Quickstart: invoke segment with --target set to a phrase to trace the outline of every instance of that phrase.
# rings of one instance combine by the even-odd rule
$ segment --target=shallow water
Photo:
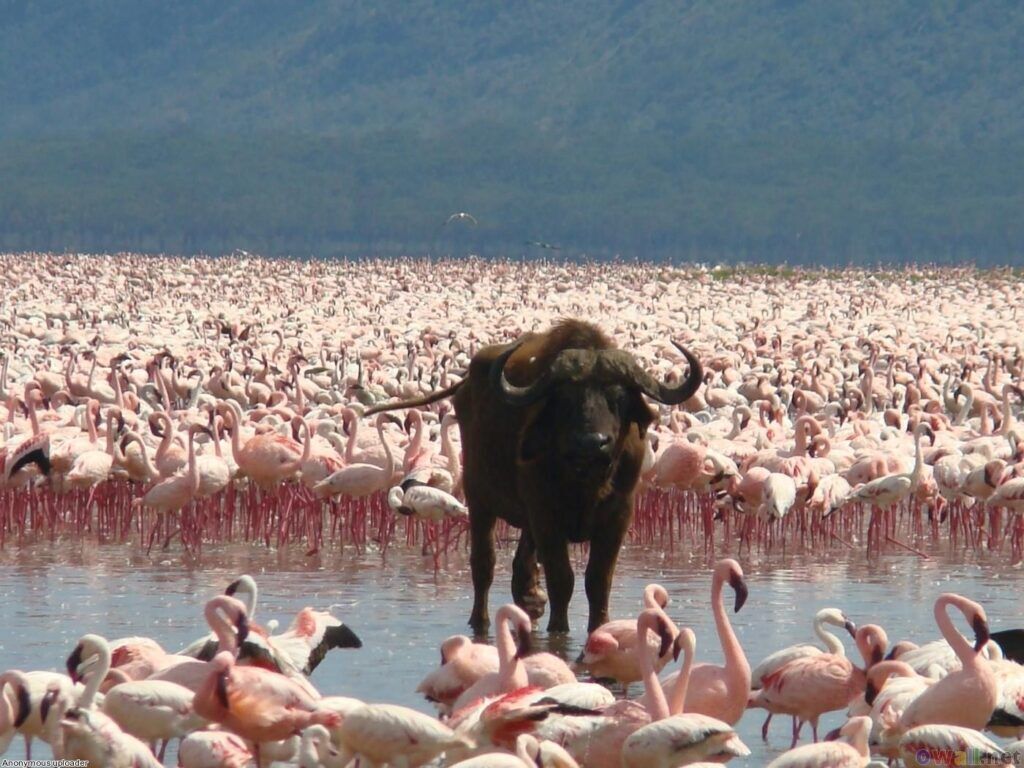
[[[138,634],[151,636],[175,651],[205,632],[202,603],[243,572],[253,574],[260,588],[257,621],[281,620],[283,630],[300,607],[329,607],[363,639],[363,649],[332,651],[312,676],[321,692],[403,704],[430,712],[432,707],[413,692],[420,678],[437,663],[440,640],[464,631],[473,598],[465,553],[450,555],[439,572],[415,549],[392,549],[384,559],[379,553],[325,552],[307,557],[300,549],[280,551],[245,545],[205,548],[199,560],[174,552],[145,555],[133,546],[66,542],[10,548],[0,552],[0,669],[59,669],[80,635],[91,631],[113,638]],[[993,630],[1024,625],[1019,595],[1020,571],[1001,556],[988,560],[973,553],[960,558],[940,549],[928,560],[896,553],[868,561],[862,552],[833,552],[740,556],[751,593],[745,609],[731,617],[752,666],[768,653],[791,643],[813,640],[810,622],[819,607],[840,606],[856,623],[882,623],[892,641],[904,638],[925,641],[939,636],[932,618],[932,602],[939,593],[953,589],[985,605]],[[668,612],[678,624],[692,626],[698,637],[698,661],[722,662],[709,605],[709,559],[632,546],[622,553],[611,612],[620,617],[637,613],[643,586],[652,580],[666,585],[672,598]],[[731,765],[762,766],[788,745],[788,719],[776,718],[767,746],[759,738],[763,712],[751,711],[737,728],[754,755]],[[580,569],[571,615],[574,632],[558,650],[573,659],[585,638],[586,607]],[[499,552],[499,568],[491,598],[492,610],[508,599],[510,548]],[[842,721],[837,713],[822,719],[822,734]],[[6,757],[24,757],[20,739],[13,744]],[[38,741],[32,757],[49,757],[49,749]],[[549,645],[541,632],[539,646]]]

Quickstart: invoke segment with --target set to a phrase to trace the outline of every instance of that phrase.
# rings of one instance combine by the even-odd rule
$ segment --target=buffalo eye
[[[606,395],[609,406],[616,414],[622,413],[627,407],[628,394],[625,388],[616,385],[608,388]]]

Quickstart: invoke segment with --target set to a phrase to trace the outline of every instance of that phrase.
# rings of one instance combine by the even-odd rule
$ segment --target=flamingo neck
[[[814,624],[814,631],[817,636],[827,648],[829,653],[841,657],[845,657],[845,649],[843,644],[835,634],[825,628],[825,621],[816,618]]]
[[[948,614],[947,606],[953,605],[966,614],[962,605],[952,596],[941,596],[936,602],[934,608],[934,617],[942,635],[952,648],[961,662],[964,668],[976,666],[978,662],[976,653],[968,642],[955,627]]]
[[[188,477],[193,496],[198,491],[200,483],[200,477],[197,463],[194,437],[194,433],[190,429],[188,440]]]
[[[115,419],[112,415],[108,415],[107,422],[107,427],[105,447],[106,453],[111,456],[115,456],[115,442],[114,438],[115,434],[114,425]]]
[[[921,443],[921,433],[915,434],[915,463],[912,471],[910,475],[911,485],[911,491],[916,491],[920,482],[923,472],[923,457]]]
[[[671,713],[670,708],[656,670],[653,658],[654,653],[647,644],[646,637],[648,629],[641,626],[636,649],[640,656],[640,662],[645,693],[643,699],[644,706],[650,715],[653,722],[667,718]]]
[[[383,483],[389,482],[395,471],[395,462],[393,453],[389,443],[384,436],[383,420],[378,418],[377,427],[377,431],[385,453],[386,459],[385,467],[382,471]]]
[[[85,688],[78,704],[79,708],[92,709],[95,697],[104,679],[110,671],[111,657],[109,646],[100,644],[97,655],[97,662],[86,672]]]
[[[156,453],[155,461],[159,463],[169,450],[173,439],[173,425],[169,417],[164,413],[158,413],[157,417],[160,421],[164,429],[164,433],[162,437]]]
[[[301,465],[310,460],[312,453],[312,431],[307,420],[305,418],[301,418],[301,424],[304,430],[304,440],[302,453],[298,463]]]
[[[136,441],[140,448],[140,453],[146,470],[150,477],[157,477],[161,474],[158,469],[149,457],[148,450],[144,441],[140,437]]]
[[[1000,429],[1000,434],[1004,436],[1009,435],[1014,425],[1013,415],[1012,414],[1010,400],[1010,386],[1004,386],[1002,394],[1002,423]]]
[[[452,422],[447,419],[443,419],[441,427],[441,432],[440,437],[442,454],[446,457],[449,471],[455,479],[460,469],[460,463],[453,444],[451,440],[450,431]]]
[[[234,656],[238,651],[238,645],[233,627],[226,618],[221,615],[215,606],[208,605],[204,610],[205,617],[208,623],[216,637],[218,642],[218,647],[217,652],[230,651]]]
[[[353,463],[355,449],[358,429],[359,419],[357,415],[352,415],[350,431],[346,446],[344,459],[346,464],[349,465]]]
[[[726,673],[736,684],[749,688],[750,668],[742,648],[731,626],[722,597],[724,579],[716,575],[712,590],[712,604],[715,622],[725,662],[724,667]]]
[[[671,694],[671,698],[669,702],[669,714],[674,715],[683,714],[685,701],[694,660],[694,653],[692,647],[684,647],[684,658],[683,665],[675,682]]]
[[[511,619],[505,615],[499,617],[496,642],[499,658],[499,680],[503,691],[510,692],[528,685],[528,680],[523,662],[516,657],[517,650],[511,627]]]

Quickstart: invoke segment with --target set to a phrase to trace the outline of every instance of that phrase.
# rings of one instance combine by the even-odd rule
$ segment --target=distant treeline
[[[609,131],[581,133],[569,139],[503,123],[478,122],[436,137],[401,129],[330,138],[295,134],[212,136],[188,132],[39,139],[7,139],[0,142],[0,249],[221,253],[237,248],[269,254],[316,255],[411,254],[556,255],[532,243],[556,245],[565,258],[577,255],[792,263],[863,264],[885,261],[975,262],[980,265],[1024,263],[1024,142],[1003,141],[942,147],[796,135],[730,137]],[[471,212],[479,224],[443,223],[455,211]]]

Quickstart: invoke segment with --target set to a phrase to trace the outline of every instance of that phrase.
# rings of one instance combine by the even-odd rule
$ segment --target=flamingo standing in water
[[[751,668],[729,621],[723,601],[723,588],[727,582],[735,593],[734,611],[738,612],[747,600],[748,590],[740,565],[734,559],[723,559],[717,563],[713,572],[711,599],[716,628],[725,661],[724,665],[699,664],[694,667],[685,703],[685,711],[703,714],[716,718],[730,725],[737,723],[746,709],[751,685]],[[666,686],[674,680],[674,675],[665,680]]]
[[[589,634],[584,647],[576,661],[577,666],[586,670],[596,678],[610,678],[623,685],[628,690],[629,683],[641,680],[642,672],[634,649],[639,635],[636,620],[621,619],[608,622],[598,627]],[[660,584],[648,584],[643,591],[643,607],[650,609],[664,610],[669,601],[668,592]],[[656,662],[656,669],[660,672],[671,658],[667,650]],[[649,635],[649,640],[657,646],[658,642]]]
[[[772,653],[753,669],[751,676],[751,684],[754,692],[762,688],[766,678],[797,658],[822,655],[823,651],[816,646],[808,644],[797,644]],[[856,627],[841,610],[834,608],[825,608],[817,612],[813,624],[814,632],[826,647],[826,652],[838,656],[845,656],[844,646],[838,637],[825,629],[825,624],[843,628],[855,637]],[[767,740],[767,733],[773,714],[770,710],[762,726],[762,738]],[[749,706],[755,706],[752,702]],[[757,694],[752,692],[752,696]]]
[[[952,672],[931,686],[907,706],[898,722],[903,733],[919,726],[940,724],[981,730],[987,725],[998,702],[998,687],[995,675],[988,663],[979,654],[989,640],[989,627],[984,609],[975,602],[954,593],[943,593],[934,604],[935,620],[943,636],[954,650],[962,665],[960,670]],[[949,605],[957,608],[969,622],[977,639],[973,648],[954,626],[947,612]]]
[[[870,759],[870,753],[868,744],[872,721],[868,717],[860,716],[849,719],[840,730],[840,740],[816,743],[794,748],[772,761],[767,768],[864,768]]]
[[[668,717],[671,713],[654,665],[656,659],[672,648],[673,642],[670,628],[661,609],[645,609],[637,619],[638,643],[633,647],[642,668],[645,692],[640,700],[620,700],[590,715],[549,718],[538,725],[537,734],[563,745],[580,764],[593,768],[620,768],[623,745],[627,738],[641,727]],[[659,647],[651,652],[646,635],[650,632],[656,633],[659,639]]]
[[[435,704],[443,715],[450,714],[454,703],[461,694],[484,675],[497,673],[499,668],[498,648],[486,644],[473,642],[467,635],[456,635],[448,638],[440,645],[441,665],[429,673],[418,685],[416,691]]]
[[[750,751],[738,737],[732,727],[717,719],[701,714],[683,712],[696,650],[696,637],[690,628],[682,628],[673,644],[673,654],[684,653],[684,661],[668,701],[668,715],[636,730],[625,739],[621,751],[623,768],[664,768],[704,761],[715,763],[727,762],[732,757],[749,755]],[[656,679],[651,684],[659,685]]]
[[[254,755],[260,765],[260,744],[285,739],[313,723],[331,727],[338,726],[342,719],[337,712],[319,707],[318,697],[311,696],[307,689],[286,676],[260,668],[236,666],[234,655],[229,651],[221,651],[210,661],[207,678],[196,693],[194,704],[196,713],[210,721],[217,722],[255,744]]]
[[[496,643],[499,663],[497,672],[484,675],[457,697],[452,706],[454,713],[472,703],[485,697],[503,693],[509,693],[525,687],[529,684],[526,668],[522,660],[520,649],[524,651],[529,647],[529,638],[532,631],[532,624],[528,615],[520,607],[507,603],[496,612]],[[513,636],[513,625],[517,635]]]
[[[793,715],[794,723],[791,747],[795,747],[804,722],[810,721],[814,741],[818,741],[817,724],[822,713],[846,708],[865,687],[865,672],[851,663],[844,653],[825,653],[798,657],[763,678],[763,685],[751,702],[752,706],[762,707],[771,712]],[[887,642],[880,628],[874,625],[867,625],[858,631],[858,643],[869,667],[872,662],[881,660]]]
[[[384,425],[389,417],[384,413],[376,418],[376,427],[386,458],[386,465],[382,468],[374,464],[364,463],[351,464],[333,473],[314,485],[313,491],[316,496],[322,498],[339,494],[356,498],[367,496],[388,486],[395,471],[395,462],[392,449],[384,434]]]

